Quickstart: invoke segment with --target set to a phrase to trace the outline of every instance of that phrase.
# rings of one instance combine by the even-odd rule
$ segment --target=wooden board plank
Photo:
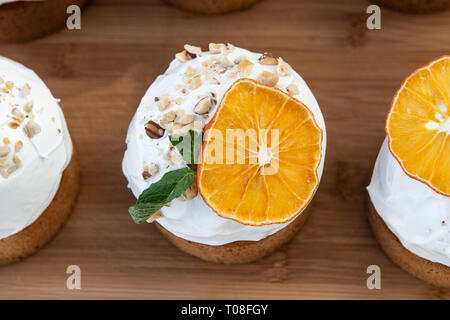
[[[0,298],[141,299],[191,298],[284,299],[341,298],[346,299],[401,298],[450,299],[450,292],[430,286],[412,277],[392,264],[382,252],[372,236],[365,214],[365,188],[370,170],[384,137],[384,121],[393,95],[404,77],[414,69],[450,51],[450,12],[427,15],[408,15],[382,9],[382,29],[371,31],[365,28],[365,10],[369,3],[364,0],[323,1],[305,0],[266,0],[247,11],[212,17],[182,12],[157,0],[95,1],[83,15],[82,31],[62,31],[49,37],[26,44],[1,45],[0,54],[21,62],[35,70],[46,82],[56,97],[60,97],[80,158],[83,172],[82,189],[76,209],[63,231],[39,253],[24,262],[0,268]],[[126,211],[133,200],[120,169],[127,127],[144,92],[157,75],[163,72],[175,53],[187,42],[205,47],[209,42],[228,42],[256,51],[270,51],[288,61],[307,81],[321,106],[327,124],[328,144],[324,176],[307,224],[292,242],[273,255],[257,263],[235,266],[216,265],[200,261],[179,251],[170,244],[151,225],[135,225]],[[66,287],[66,267],[72,264],[80,265],[82,272],[82,290],[69,291]],[[380,265],[382,272],[382,290],[366,289],[366,267],[372,264]]]

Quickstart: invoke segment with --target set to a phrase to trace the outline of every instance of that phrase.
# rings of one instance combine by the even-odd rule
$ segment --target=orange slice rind
[[[203,142],[198,169],[197,179],[199,191],[206,204],[222,218],[231,219],[246,225],[258,226],[270,224],[285,223],[293,219],[305,209],[316,192],[319,182],[318,169],[321,162],[322,152],[323,130],[317,125],[314,115],[304,104],[278,89],[260,84],[250,79],[240,79],[230,86],[223,98],[215,115],[205,127],[205,138]],[[234,135],[229,132],[244,134],[244,138],[238,134]],[[223,162],[217,160],[220,153]]]
[[[450,196],[450,56],[444,56],[415,71],[405,80],[395,96],[386,122],[386,130],[389,140],[390,151],[397,160],[406,174],[415,179],[424,183],[437,192],[445,196]]]

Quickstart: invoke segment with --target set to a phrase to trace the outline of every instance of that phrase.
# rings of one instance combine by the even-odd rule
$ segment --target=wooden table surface
[[[31,43],[0,45],[0,54],[18,61],[35,70],[45,81],[55,96],[62,99],[62,106],[79,154],[83,173],[81,195],[72,216],[60,234],[37,254],[23,262],[0,268],[0,298],[13,299],[84,299],[317,299],[393,299],[450,299],[450,291],[436,288],[414,278],[393,264],[383,253],[373,237],[366,218],[365,189],[370,171],[384,137],[384,123],[392,97],[404,77],[416,68],[442,55],[450,53],[450,12],[427,15],[409,15],[382,9],[382,30],[369,30],[365,27],[367,0],[266,0],[248,10],[220,16],[205,16],[182,12],[157,0],[102,0],[94,2],[82,15],[82,30],[61,32]],[[321,106],[328,130],[328,143],[324,174],[309,220],[293,241],[271,256],[253,264],[229,266],[206,263],[179,251],[164,239],[151,224],[135,225],[126,210],[135,201],[120,170],[127,127],[145,91],[156,76],[164,71],[176,52],[186,43],[207,47],[209,42],[229,42],[258,52],[269,51],[284,58],[305,78]],[[370,290],[366,288],[367,266],[380,265],[382,278],[382,290]],[[81,267],[82,290],[68,290],[66,269],[70,264]]]

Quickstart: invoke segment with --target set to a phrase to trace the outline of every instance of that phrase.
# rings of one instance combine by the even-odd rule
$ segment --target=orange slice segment
[[[221,217],[231,219],[243,224],[256,226],[287,222],[301,213],[311,200],[319,184],[318,170],[321,160],[323,132],[316,122],[313,114],[305,105],[278,89],[262,85],[251,79],[240,79],[232,85],[224,96],[215,115],[205,128],[205,138],[203,142],[197,176],[199,191],[206,203]]]
[[[434,61],[428,65],[415,71],[405,80],[395,96],[387,119],[386,128],[391,152],[398,161],[403,169],[409,176],[426,184],[437,192],[450,197],[450,56],[445,56]]]

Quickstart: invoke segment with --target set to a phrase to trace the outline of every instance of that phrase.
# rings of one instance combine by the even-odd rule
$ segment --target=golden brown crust
[[[79,192],[80,182],[80,169],[75,152],[70,162],[63,174],[59,188],[53,200],[48,207],[35,222],[23,230],[5,239],[0,239],[0,264],[6,264],[19,261],[31,255],[53,238],[61,228],[68,218],[75,204]]]
[[[450,288],[450,267],[424,259],[416,255],[405,248],[403,246],[396,236],[391,232],[377,212],[368,196],[368,216],[370,224],[377,240],[388,257],[396,264],[414,276],[427,282],[439,287]]]
[[[0,6],[0,41],[11,42],[25,41],[35,39],[55,31],[63,27],[68,16],[66,12],[68,6],[72,5],[77,5],[82,8],[87,4],[89,0],[47,0],[35,2],[21,1],[5,4]]]
[[[171,242],[181,250],[203,260],[218,263],[231,264],[248,263],[258,260],[271,253],[290,240],[304,224],[307,219],[309,212],[309,206],[302,214],[286,227],[274,234],[266,238],[259,241],[240,241],[218,246],[214,246],[202,244],[186,240],[178,237],[169,232],[156,222],[155,223],[160,232]]]
[[[244,9],[249,7],[260,0],[164,0],[167,2],[184,10],[206,14],[216,14],[239,10]]]
[[[396,10],[409,13],[428,13],[443,10],[450,9],[450,0],[376,0],[375,2],[379,4],[390,8]]]

